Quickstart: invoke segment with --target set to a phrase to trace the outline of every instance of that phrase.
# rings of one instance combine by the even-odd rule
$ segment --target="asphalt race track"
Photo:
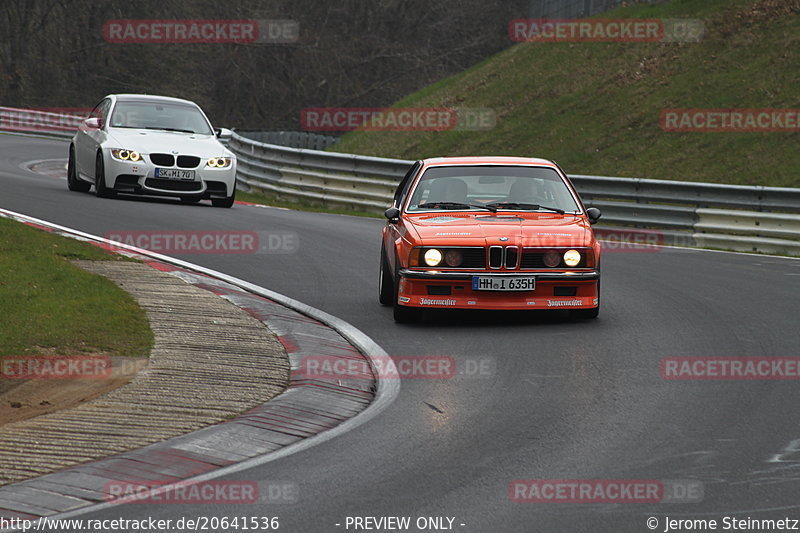
[[[296,454],[227,477],[239,480],[281,480],[299,486],[299,503],[279,505],[123,505],[86,514],[83,518],[214,516],[279,516],[281,532],[345,531],[346,516],[455,516],[454,529],[465,532],[648,532],[647,518],[674,518],[800,518],[800,453],[784,453],[800,436],[800,386],[797,381],[668,381],[661,378],[660,361],[664,357],[729,356],[799,357],[798,298],[800,294],[800,260],[666,248],[655,251],[606,253],[603,260],[603,308],[597,321],[569,321],[564,312],[507,314],[431,311],[422,325],[395,325],[391,311],[376,302],[380,220],[238,205],[231,209],[139,198],[106,200],[68,191],[65,180],[30,172],[25,162],[66,157],[66,142],[0,134],[0,207],[101,236],[114,231],[161,230],[296,232],[300,242],[296,254],[189,254],[177,257],[221,271],[300,300],[352,323],[393,355],[450,355],[463,367],[466,361],[489,361],[485,375],[403,380],[398,398],[376,418],[346,434]],[[514,503],[509,498],[509,482],[519,479],[701,480],[704,489],[701,501],[690,503]]]

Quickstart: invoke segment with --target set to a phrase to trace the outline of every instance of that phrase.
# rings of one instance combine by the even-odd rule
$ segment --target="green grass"
[[[51,234],[5,218],[0,218],[0,307],[3,316],[0,322],[0,356],[17,355],[76,355],[88,353],[100,353],[111,356],[148,356],[153,343],[153,336],[144,312],[130,295],[106,278],[85,271],[69,263],[74,259],[97,260],[125,260],[93,245]]]
[[[295,200],[281,197],[267,193],[263,194],[259,193],[236,191],[236,200],[275,207],[285,208],[302,211],[335,214],[340,214],[373,218],[381,218],[381,214],[342,208],[331,207],[322,204],[300,199]]]
[[[410,159],[438,156],[471,155],[508,155],[537,156],[558,161],[568,173],[717,182],[751,185],[800,186],[800,133],[675,133],[663,131],[659,123],[663,108],[798,108],[797,100],[800,66],[800,0],[676,0],[663,4],[632,6],[605,13],[600,17],[657,18],[699,18],[705,22],[705,37],[701,43],[520,43],[465,71],[399,100],[393,107],[490,107],[497,113],[497,126],[490,131],[404,132],[350,132],[331,150]]]

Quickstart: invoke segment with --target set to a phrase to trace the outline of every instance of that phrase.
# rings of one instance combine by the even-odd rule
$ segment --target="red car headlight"
[[[450,250],[445,253],[445,262],[448,266],[453,267],[457,267],[461,265],[463,261],[463,255],[460,251],[456,250]]]
[[[556,267],[560,264],[561,260],[561,255],[557,252],[553,250],[549,250],[551,251],[546,252],[543,257],[543,261],[546,266],[551,268]]]

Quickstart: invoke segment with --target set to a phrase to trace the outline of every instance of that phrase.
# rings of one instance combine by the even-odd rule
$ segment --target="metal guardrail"
[[[800,189],[580,175],[572,175],[571,180],[587,206],[602,209],[604,234],[608,234],[620,226],[656,230],[660,243],[754,252],[800,255]],[[296,149],[253,141],[235,133],[227,146],[237,154],[239,188],[260,191],[293,201],[304,200],[335,207],[380,213],[388,207],[397,183],[414,161],[371,157],[304,149]]]
[[[603,213],[602,233],[611,235],[620,227],[637,228],[656,232],[660,243],[741,251],[800,255],[800,189],[579,175],[572,175],[571,179],[586,205],[600,208]],[[286,147],[255,141],[234,132],[227,146],[238,156],[238,185],[239,189],[260,191],[295,201],[304,200],[342,208],[381,213],[388,207],[398,182],[413,162],[407,160],[391,159]],[[29,133],[65,139],[72,136],[83,117],[38,111],[0,107],[0,130]]]
[[[71,138],[85,117],[26,109],[0,107],[0,131],[8,131],[33,134],[64,139]]]
[[[295,131],[274,131],[238,130],[238,133],[244,137],[260,142],[295,148],[305,148],[317,150],[324,150],[338,141],[338,136],[321,134],[311,132]]]
[[[247,190],[255,189],[293,200],[300,199],[345,208],[376,212],[381,212],[386,209],[399,180],[413,162],[402,160],[378,158],[305,149],[297,149],[258,142],[246,138],[235,132],[227,147],[237,155],[238,184]]]
[[[678,181],[572,175],[571,179],[576,186],[585,190],[582,194],[584,199],[604,198],[642,202],[651,202],[684,204],[703,207],[738,208],[756,211],[780,211],[800,213],[800,189],[757,186],[746,186]]]

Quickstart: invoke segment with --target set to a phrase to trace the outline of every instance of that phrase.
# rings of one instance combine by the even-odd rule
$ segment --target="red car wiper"
[[[448,209],[464,209],[472,207],[473,208],[485,209],[492,212],[496,212],[498,209],[490,205],[484,205],[445,201],[443,202],[429,202],[423,203],[418,206],[419,208]]]
[[[544,206],[537,204],[510,202],[493,202],[486,205],[502,209],[535,210],[545,210],[554,212],[560,214],[565,214],[565,211],[559,208]]]

